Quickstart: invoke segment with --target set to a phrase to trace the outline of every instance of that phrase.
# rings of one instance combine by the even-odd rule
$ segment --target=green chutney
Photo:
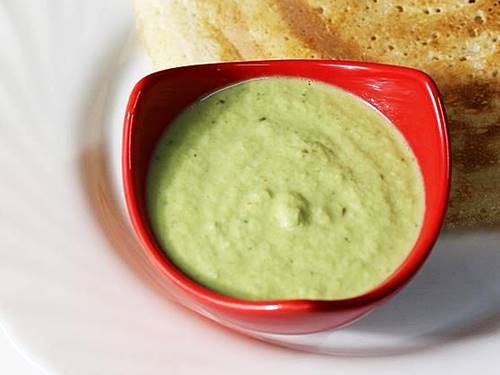
[[[335,300],[357,296],[371,290],[390,276],[407,257],[420,231],[424,209],[424,192],[421,174],[414,156],[400,133],[378,112],[362,100],[331,85],[297,78],[267,78],[248,81],[218,91],[193,104],[176,119],[161,138],[152,157],[147,182],[147,206],[151,225],[158,242],[175,265],[192,279],[221,294],[248,300],[273,300],[296,299]]]

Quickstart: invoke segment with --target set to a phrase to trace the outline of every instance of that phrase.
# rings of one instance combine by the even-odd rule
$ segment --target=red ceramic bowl
[[[395,66],[345,61],[293,60],[289,61],[275,61],[224,63],[183,67],[158,72],[141,79],[132,91],[127,108],[123,138],[123,175],[126,200],[133,227],[149,260],[160,274],[164,283],[179,302],[223,324],[246,331],[288,334],[310,333],[342,326],[363,316],[385,301],[407,283],[427,258],[440,230],[448,198],[450,165],[448,139],[444,109],[436,86],[429,76],[417,70]],[[425,188],[425,211],[422,229],[411,253],[390,278],[373,290],[358,297],[343,300],[327,301],[297,300],[253,302],[223,296],[200,285],[186,276],[171,262],[158,245],[149,225],[145,204],[145,183],[150,157],[159,138],[175,117],[193,102],[213,91],[244,80],[272,76],[304,77],[332,84],[356,95],[381,111],[403,134],[416,156],[422,172]]]

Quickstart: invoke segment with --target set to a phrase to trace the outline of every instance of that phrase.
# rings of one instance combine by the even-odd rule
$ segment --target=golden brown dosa
[[[134,0],[137,24],[144,43],[155,68],[161,69],[173,66],[218,61],[288,58],[327,58],[372,61],[411,66],[426,71],[436,80],[443,95],[450,124],[453,161],[453,181],[447,223],[449,227],[500,226],[500,1],[446,0],[409,1],[375,0],[354,1],[332,0]]]

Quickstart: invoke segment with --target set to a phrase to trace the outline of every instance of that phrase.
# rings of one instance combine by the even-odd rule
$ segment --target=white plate
[[[354,325],[335,332],[302,336],[268,336],[264,338],[312,351],[334,354],[329,356],[303,353],[280,348],[233,333],[170,302],[149,271],[128,224],[121,191],[119,159],[122,116],[126,99],[134,82],[150,70],[134,38],[130,4],[121,0],[91,1],[31,1],[3,0],[0,5],[0,165],[0,321],[5,329],[27,355],[50,373],[71,374],[192,374],[196,372],[249,374],[263,371],[284,374],[303,372],[316,374],[381,372],[385,374],[450,372],[459,375],[481,370],[482,374],[494,373],[500,362],[500,233],[443,234],[433,255],[412,284],[386,306]]]
[[[34,363],[29,361],[16,347],[2,330],[0,330],[0,374],[11,374],[34,375],[39,375],[44,374],[39,367]]]

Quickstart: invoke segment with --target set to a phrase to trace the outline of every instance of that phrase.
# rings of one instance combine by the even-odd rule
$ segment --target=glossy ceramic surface
[[[449,150],[444,112],[437,88],[428,76],[416,70],[386,65],[339,61],[292,60],[288,61],[244,62],[190,66],[172,69],[152,74],[139,81],[133,90],[128,104],[124,127],[123,152],[123,174],[126,200],[134,228],[151,262],[161,274],[177,300],[189,307],[228,325],[251,331],[288,334],[309,333],[342,326],[363,316],[406,284],[423,263],[432,247],[439,231],[447,202],[449,182]],[[190,280],[171,263],[157,244],[149,227],[145,203],[145,182],[150,158],[156,143],[169,124],[180,112],[199,98],[224,87],[244,80],[273,76],[303,77],[333,84],[363,99],[384,114],[405,137],[417,158],[424,179],[426,208],[421,232],[408,258],[388,280],[374,290],[359,297],[338,301],[276,301],[258,302],[244,301],[220,295]]]
[[[121,176],[121,145],[124,111],[134,83],[152,71],[144,53],[136,41],[130,3],[122,0],[55,1],[1,0],[0,5],[0,115],[0,325],[26,357],[40,366],[45,374],[98,375],[217,374],[341,374],[358,375],[373,374],[396,375],[411,373],[435,375],[447,374],[464,375],[479,372],[483,375],[496,375],[500,366],[500,231],[443,232],[426,264],[404,290],[367,317],[345,328],[306,335],[253,334],[259,341],[234,333],[169,300],[169,295],[146,260],[128,221]],[[19,374],[5,367],[9,353],[0,350],[0,374]],[[290,350],[267,344],[263,340],[310,352],[330,354],[320,355]]]

